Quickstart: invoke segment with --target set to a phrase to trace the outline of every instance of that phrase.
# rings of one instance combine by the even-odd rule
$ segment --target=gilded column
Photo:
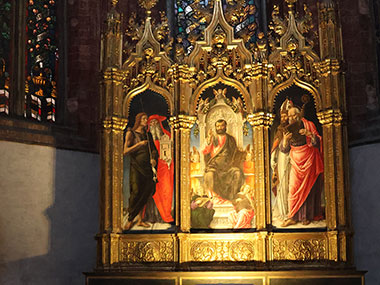
[[[347,172],[343,170],[348,168],[344,156],[349,154],[344,152],[343,125],[342,127],[343,117],[341,111],[337,109],[328,109],[317,114],[323,128],[323,148],[325,164],[324,176],[325,182],[326,207],[327,227],[329,231],[329,239],[332,239],[330,243],[335,243],[338,245],[336,255],[332,260],[348,261],[347,256],[350,256],[350,241],[346,237],[351,235],[350,225],[347,222],[348,211],[347,213],[347,199],[348,193]]]
[[[176,178],[177,183],[176,186],[176,193],[179,197],[175,200],[180,203],[175,206],[179,208],[179,220],[180,230],[183,232],[190,232],[191,225],[190,206],[191,197],[190,188],[190,139],[191,129],[196,120],[196,116],[181,115],[170,118],[170,123],[174,129],[175,137],[176,160],[177,164],[176,169],[177,169]]]
[[[269,129],[273,121],[273,114],[266,112],[258,112],[248,115],[248,121],[253,127],[253,137],[254,159],[255,182],[256,212],[256,226],[257,230],[266,229],[266,225],[270,222],[270,183],[269,179],[270,175],[269,170],[269,164],[270,160],[269,153]]]
[[[187,112],[189,107],[188,106],[189,98],[191,94],[191,89],[189,86],[189,69],[187,65],[181,65],[175,64],[170,68],[169,72],[171,75],[173,83],[174,101],[174,108],[175,112],[169,120],[174,132],[175,156],[175,164],[176,168],[174,180],[175,182],[176,196],[175,194],[176,215],[175,213],[177,227],[181,226],[181,230],[188,232],[191,226],[189,225],[185,227],[182,221],[186,220],[186,213],[182,213],[181,199],[187,195],[180,191],[183,188],[182,175],[181,167],[184,166],[188,170],[189,160],[182,162],[183,160],[181,148],[186,145],[183,135],[184,133],[190,140],[190,131],[192,126],[195,121],[195,118],[183,115],[179,115]],[[187,152],[189,152],[190,148],[189,142],[187,142]],[[187,158],[189,159],[189,153],[187,153]],[[188,230],[184,230],[186,227]],[[188,183],[190,184],[190,179]]]
[[[256,226],[257,230],[266,229],[267,224],[271,222],[270,179],[269,181],[270,173],[269,171],[270,167],[269,140],[269,130],[273,120],[273,116],[269,111],[267,113],[269,92],[268,87],[268,66],[266,61],[253,64],[250,74],[250,78],[249,91],[252,99],[253,113],[248,116],[248,122],[252,125],[253,129],[254,164],[255,172],[256,206]]]
[[[341,30],[337,11],[334,2],[330,1],[322,1],[319,6],[319,28],[321,57],[321,61],[318,67],[320,76],[321,87],[321,91],[323,99],[324,110],[318,114],[319,119],[323,126],[323,135],[330,140],[324,140],[325,178],[326,205],[327,224],[328,230],[338,230],[336,239],[339,247],[339,253],[338,260],[343,261],[348,261],[350,246],[350,239],[347,239],[347,235],[351,235],[350,222],[348,211],[349,193],[348,172],[342,169],[348,169],[348,161],[344,158],[348,155],[346,131],[346,126],[343,119],[347,113],[346,108],[344,80],[342,69],[343,56],[342,45]]]
[[[323,127],[323,137],[329,139],[324,139],[323,146],[325,165],[324,177],[325,181],[327,228],[336,233],[334,239],[338,244],[337,260],[342,261],[349,261],[351,246],[351,228],[348,210],[349,204],[349,180],[348,171],[343,171],[349,169],[348,164],[347,132],[344,118],[347,112],[346,107],[344,77],[342,70],[343,54],[341,31],[339,16],[334,1],[323,0],[319,5],[319,35],[320,41],[321,61],[317,67],[319,74],[321,84],[320,89],[322,94],[324,110],[318,113],[318,117]]]
[[[127,124],[127,120],[121,117],[122,111],[123,81],[124,75],[120,69],[121,65],[122,46],[122,37],[120,25],[121,16],[115,9],[117,1],[113,1],[113,5],[111,10],[107,17],[107,30],[102,37],[101,58],[102,81],[101,82],[101,108],[100,112],[101,128],[101,171],[100,194],[100,228],[97,236],[98,244],[98,258],[97,267],[100,269],[106,269],[119,262],[119,243],[121,230],[122,206],[122,198],[123,156],[123,131]]]

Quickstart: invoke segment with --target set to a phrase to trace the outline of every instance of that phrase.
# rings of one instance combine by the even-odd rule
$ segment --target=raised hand
[[[300,129],[299,134],[304,135],[309,137],[313,135],[312,134],[311,131],[310,131],[306,129]]]
[[[287,143],[289,141],[292,136],[292,133],[291,132],[288,132],[284,133],[284,139]]]
[[[208,131],[207,142],[207,144],[210,144],[212,140],[213,136],[213,133],[211,129]]]

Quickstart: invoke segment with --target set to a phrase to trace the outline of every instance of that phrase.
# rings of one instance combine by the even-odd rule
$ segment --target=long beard
[[[163,133],[163,132],[159,126],[154,126],[152,127],[151,125],[150,129],[151,135],[152,133],[153,140],[159,140],[161,137]]]
[[[290,122],[290,117],[289,119],[289,123],[294,123],[299,122],[297,123],[302,123],[302,115],[301,113],[297,113],[296,117],[293,119],[293,122]]]

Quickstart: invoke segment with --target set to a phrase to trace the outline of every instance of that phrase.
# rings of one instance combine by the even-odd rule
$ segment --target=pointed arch
[[[145,83],[137,88],[132,90],[126,94],[126,95],[123,99],[123,106],[122,113],[125,118],[128,118],[129,114],[129,108],[133,98],[147,90],[150,90],[157,93],[162,96],[167,103],[170,114],[173,114],[174,108],[174,103],[173,98],[169,91],[153,83],[150,77],[147,77]]]
[[[314,99],[316,111],[318,112],[323,109],[322,99],[321,96],[316,87],[306,82],[301,80],[293,74],[292,74],[290,78],[284,82],[278,85],[273,89],[271,91],[269,95],[268,102],[269,110],[273,110],[275,102],[276,99],[278,94],[282,91],[287,89],[294,85],[306,90],[311,93]]]
[[[248,113],[252,112],[253,109],[251,97],[248,91],[243,84],[236,80],[226,77],[223,72],[218,72],[217,76],[206,81],[199,86],[192,94],[190,98],[190,106],[189,110],[191,115],[195,115],[198,102],[201,95],[205,90],[220,83],[224,84],[231,87],[235,89],[242,95],[244,103]]]

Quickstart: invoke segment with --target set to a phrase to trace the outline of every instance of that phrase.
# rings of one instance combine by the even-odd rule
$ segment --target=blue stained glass
[[[177,13],[176,19],[177,23],[177,36],[185,39],[191,34],[200,35],[202,38],[202,33],[205,28],[209,23],[200,23],[198,16],[196,19],[194,12],[194,7],[189,6],[194,3],[194,0],[176,0],[174,6]],[[249,41],[256,41],[256,28],[258,25],[258,19],[254,16],[258,14],[257,8],[255,4],[255,0],[246,0],[244,6],[244,11],[243,16],[239,17],[238,22],[234,26],[234,30],[237,37],[241,33],[247,33],[251,36]],[[209,0],[200,0],[199,4],[210,9],[209,4]],[[188,52],[193,48],[189,42],[185,44],[185,41],[182,41],[185,48]],[[226,1],[223,1],[223,8],[226,9],[227,5]]]

